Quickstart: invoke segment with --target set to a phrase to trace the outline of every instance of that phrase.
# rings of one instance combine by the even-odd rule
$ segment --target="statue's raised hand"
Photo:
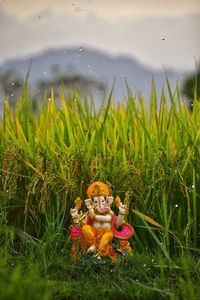
[[[82,216],[82,212],[80,212],[79,214],[78,209],[74,208],[71,208],[70,211],[70,213],[73,219],[77,219],[81,217]]]
[[[90,199],[86,199],[85,202],[87,208],[90,209],[94,206],[93,205],[92,199],[88,198]]]
[[[127,215],[128,213],[127,206],[121,203],[120,202],[119,209],[119,214],[123,215]]]

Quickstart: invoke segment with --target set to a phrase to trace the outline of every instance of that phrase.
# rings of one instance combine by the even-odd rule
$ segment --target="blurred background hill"
[[[14,103],[20,94],[22,80],[24,79],[30,67],[30,72],[28,81],[30,90],[34,98],[43,99],[45,95],[49,98],[52,86],[55,92],[55,96],[58,96],[61,85],[65,87],[66,92],[70,95],[73,91],[74,87],[77,89],[81,96],[88,95],[93,96],[96,103],[103,100],[104,95],[108,94],[114,82],[113,96],[118,102],[127,96],[126,81],[134,94],[141,93],[147,100],[151,91],[151,81],[154,79],[158,93],[165,87],[165,73],[164,69],[158,70],[148,67],[134,59],[127,56],[112,56],[103,52],[81,48],[61,49],[54,49],[43,52],[39,54],[17,59],[9,60],[0,66],[0,90],[1,98],[6,95]],[[166,72],[172,88],[174,88],[178,80],[181,85],[187,73],[186,72],[169,69]]]

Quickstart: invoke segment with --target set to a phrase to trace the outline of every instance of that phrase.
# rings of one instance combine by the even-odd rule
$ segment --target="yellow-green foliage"
[[[23,94],[13,114],[8,103],[5,100],[3,116],[0,125],[0,189],[1,203],[7,207],[7,221],[20,226],[34,224],[34,230],[40,235],[42,223],[40,216],[46,209],[48,205],[58,201],[61,205],[61,210],[66,209],[67,214],[76,196],[85,197],[85,191],[89,183],[95,180],[101,180],[107,182],[115,195],[119,194],[122,198],[127,190],[131,192],[131,199],[129,221],[137,225],[137,219],[134,214],[133,207],[148,215],[164,226],[167,235],[170,231],[178,236],[180,240],[188,245],[193,242],[196,247],[198,241],[197,237],[200,211],[199,200],[200,190],[198,186],[200,170],[200,103],[195,100],[192,114],[181,99],[178,88],[173,94],[168,83],[169,105],[163,91],[158,99],[154,86],[148,103],[140,96],[135,98],[128,89],[128,98],[119,104],[114,101],[111,94],[108,100],[96,110],[92,100],[88,99],[82,102],[76,92],[73,97],[66,99],[62,91],[59,101],[55,103],[53,91],[47,104],[39,105],[35,115],[27,94]]]

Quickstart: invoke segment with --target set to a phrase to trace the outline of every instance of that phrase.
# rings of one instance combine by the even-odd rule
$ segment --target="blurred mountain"
[[[150,94],[152,78],[154,79],[158,94],[165,85],[165,74],[164,70],[159,70],[151,69],[140,63],[135,59],[129,57],[119,56],[111,56],[102,52],[81,48],[74,48],[72,49],[56,49],[48,50],[39,54],[12,60],[6,62],[0,66],[0,96],[7,95],[11,98],[16,96],[20,93],[19,82],[24,79],[30,66],[31,66],[29,78],[29,83],[34,95],[38,96],[43,94],[45,90],[49,93],[50,85],[58,89],[61,82],[68,87],[69,92],[75,85],[82,94],[84,94],[84,88],[88,93],[93,95],[96,101],[101,100],[105,91],[109,92],[115,80],[113,95],[118,102],[127,95],[125,80],[134,94],[139,92],[148,100]],[[180,85],[186,74],[175,70],[166,70],[171,87],[174,88],[178,80]]]

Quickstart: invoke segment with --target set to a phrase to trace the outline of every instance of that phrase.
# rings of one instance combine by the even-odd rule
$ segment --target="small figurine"
[[[101,260],[102,258],[109,257],[115,263],[118,254],[130,254],[132,251],[128,239],[134,234],[134,228],[125,222],[125,216],[127,215],[128,211],[127,205],[122,203],[118,195],[115,200],[115,204],[119,210],[117,217],[111,208],[114,198],[110,194],[110,190],[108,186],[102,182],[94,182],[88,187],[87,192],[88,199],[85,200],[87,211],[83,214],[80,210],[83,201],[79,197],[75,201],[75,208],[72,208],[70,211],[74,224],[70,226],[70,239],[73,240],[72,255],[76,259],[79,255],[90,254],[96,259]]]

